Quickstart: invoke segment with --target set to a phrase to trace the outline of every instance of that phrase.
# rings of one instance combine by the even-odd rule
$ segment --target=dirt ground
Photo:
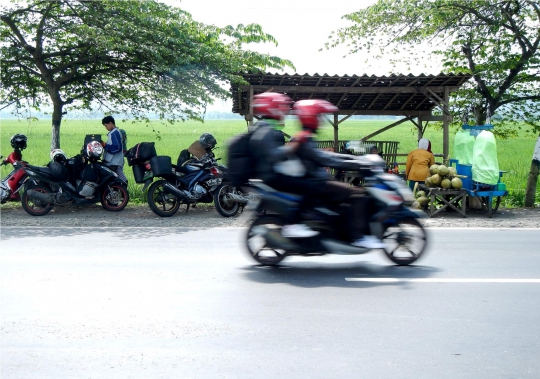
[[[239,227],[246,226],[248,221],[248,213],[230,218],[225,218],[218,214],[212,206],[199,206],[191,209],[187,212],[181,210],[172,217],[163,218],[154,214],[146,204],[136,205],[129,205],[123,210],[119,212],[110,212],[105,210],[99,205],[83,207],[68,206],[55,208],[48,215],[37,217],[28,215],[19,204],[5,204],[0,207],[0,226],[43,226],[66,227],[87,227],[91,226],[104,227],[123,227],[127,226],[138,227]],[[540,208],[526,208],[506,209],[502,208],[495,213],[492,218],[488,218],[486,214],[478,210],[467,210],[465,219],[456,212],[448,212],[444,211],[431,218],[422,219],[423,224],[428,227],[465,227],[488,228],[540,228]]]

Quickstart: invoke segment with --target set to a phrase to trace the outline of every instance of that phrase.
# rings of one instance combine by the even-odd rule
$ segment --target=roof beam
[[[426,90],[424,86],[410,87],[397,86],[391,87],[328,87],[306,86],[277,86],[279,87],[268,85],[253,85],[253,87],[256,92],[264,92],[271,88],[278,90],[281,92],[294,92],[317,93],[323,94],[334,93],[422,93]],[[430,86],[430,91],[443,93],[446,86]],[[448,88],[450,92],[454,92],[458,90],[459,86],[449,86]],[[247,90],[248,86],[244,85],[238,87],[245,92]]]

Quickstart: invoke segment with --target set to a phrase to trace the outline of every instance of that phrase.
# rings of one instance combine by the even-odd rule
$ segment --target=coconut
[[[458,189],[462,188],[463,184],[461,179],[457,177],[455,177],[451,180],[451,184],[452,188]]]
[[[416,198],[425,197],[426,195],[425,191],[418,191],[416,194]]]
[[[429,170],[432,176],[433,175],[438,174],[439,168],[440,167],[436,164],[432,165],[429,169]]]
[[[421,207],[418,201],[416,200],[414,200],[411,205],[414,208],[420,209]]]
[[[450,179],[446,178],[441,181],[441,187],[447,189],[449,189],[451,187],[451,183]]]
[[[424,196],[425,197],[421,197],[416,200],[420,205],[420,206],[424,207],[425,206],[429,203],[429,198],[428,198]]]
[[[439,167],[438,174],[442,176],[446,176],[449,172],[448,166],[447,168],[445,165],[440,165]]]
[[[427,187],[432,187],[433,185],[432,180],[431,182],[431,177],[428,177],[427,179],[426,177],[425,184]]]
[[[438,186],[441,182],[442,179],[440,175],[439,174],[435,174],[431,176],[431,182],[434,184],[432,185]]]
[[[457,175],[457,171],[455,167],[448,167],[449,173],[448,171],[448,176],[453,176]]]

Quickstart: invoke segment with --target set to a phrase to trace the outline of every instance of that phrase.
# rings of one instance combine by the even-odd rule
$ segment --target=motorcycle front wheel
[[[240,208],[239,203],[229,198],[228,194],[234,193],[235,188],[229,185],[225,184],[221,184],[214,193],[214,204],[217,211],[221,216],[226,217],[231,217],[237,214]]]
[[[400,220],[394,224],[386,226],[383,235],[383,240],[387,247],[383,249],[387,257],[393,262],[399,265],[408,265],[414,262],[420,258],[424,252],[427,246],[427,235],[425,230],[418,220],[413,218],[408,218]]]
[[[101,194],[101,203],[103,208],[109,211],[119,211],[125,208],[129,201],[129,193],[127,189],[123,184],[114,183],[106,187]]]
[[[248,252],[253,259],[262,265],[270,266],[275,265],[282,261],[286,256],[287,252],[282,249],[275,248],[269,245],[267,238],[271,233],[274,238],[281,238],[281,229],[285,223],[282,218],[274,215],[264,215],[259,217],[252,223],[247,232],[246,239],[246,244]]]
[[[163,190],[163,186],[168,182],[165,180],[158,180],[151,185],[148,190],[147,197],[148,203],[151,210],[157,215],[161,217],[169,217],[174,215],[178,210],[182,202],[175,196],[171,194],[167,193]]]
[[[50,212],[53,207],[53,203],[47,203],[41,200],[34,198],[28,196],[28,190],[32,190],[46,194],[51,192],[48,187],[42,184],[37,184],[26,187],[22,195],[21,200],[22,206],[25,211],[29,214],[33,216],[41,216],[45,215]]]

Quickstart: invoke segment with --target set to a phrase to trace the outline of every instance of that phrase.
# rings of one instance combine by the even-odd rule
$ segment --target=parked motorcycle
[[[27,176],[22,168],[27,165],[27,162],[23,161],[21,150],[25,149],[27,145],[27,137],[21,134],[13,135],[10,140],[11,145],[15,150],[6,157],[0,156],[2,162],[0,165],[6,165],[10,164],[13,166],[13,170],[4,178],[0,181],[0,203],[4,203],[8,201],[19,201],[21,200],[19,192],[22,188],[25,180]]]
[[[330,254],[338,254],[351,255],[368,253],[370,249],[353,246],[351,237],[348,232],[346,212],[348,208],[341,206],[330,206],[323,204],[314,208],[309,215],[303,215],[303,221],[311,228],[320,232],[317,236],[306,238],[287,238],[282,236],[281,230],[291,212],[297,212],[299,196],[279,192],[259,181],[251,181],[253,187],[259,192],[260,200],[255,208],[258,212],[248,230],[246,236],[246,245],[250,256],[262,265],[274,265],[291,255],[308,256]],[[409,265],[421,257],[426,248],[428,240],[426,232],[418,219],[426,216],[423,212],[408,206],[414,199],[411,191],[401,179],[395,175],[383,173],[379,160],[374,156],[363,156],[357,158],[360,167],[359,172],[365,182],[366,195],[373,200],[376,210],[370,221],[371,233],[385,242],[384,252],[391,261],[399,265]]]
[[[226,167],[219,164],[213,153],[209,152],[200,159],[193,158],[180,166],[171,164],[171,158],[167,156],[156,156],[149,160],[152,176],[163,178],[151,184],[147,194],[148,204],[153,212],[162,217],[169,217],[175,214],[182,204],[186,204],[188,210],[191,204],[214,202],[216,209],[223,217],[230,217],[236,215],[242,206],[248,202],[248,198],[242,197],[242,191],[231,186],[223,181],[226,174]]]
[[[119,211],[125,208],[129,201],[129,195],[126,182],[122,181],[117,174],[101,163],[98,159],[102,152],[102,146],[95,140],[87,145],[93,144],[93,151],[89,152],[88,157],[89,161],[84,170],[91,168],[95,176],[95,181],[77,180],[74,184],[68,180],[68,175],[62,173],[60,164],[43,167],[28,165],[22,168],[28,177],[24,185],[25,189],[22,198],[23,209],[29,214],[35,216],[44,216],[55,206],[61,206],[69,204],[82,205],[94,204],[100,202],[104,209],[111,211]]]

